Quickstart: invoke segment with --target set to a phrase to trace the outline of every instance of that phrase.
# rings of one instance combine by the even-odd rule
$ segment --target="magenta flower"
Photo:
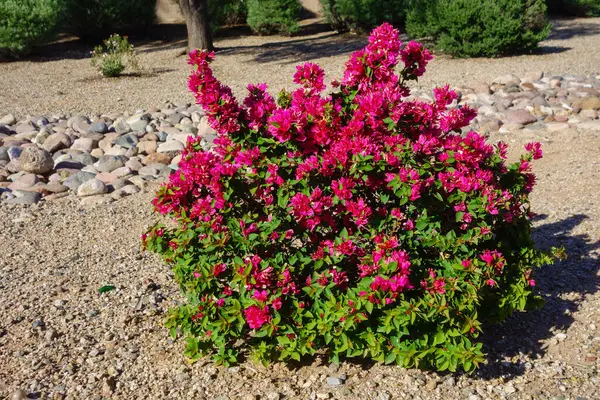
[[[259,329],[266,323],[270,322],[271,318],[269,311],[268,306],[264,306],[263,308],[253,305],[244,310],[245,319],[251,329]]]

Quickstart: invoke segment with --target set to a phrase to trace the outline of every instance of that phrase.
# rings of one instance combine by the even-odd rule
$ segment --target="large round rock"
[[[43,174],[52,170],[54,163],[52,156],[48,151],[35,147],[27,147],[22,152],[19,158],[19,162],[22,169],[27,172],[37,174]]]

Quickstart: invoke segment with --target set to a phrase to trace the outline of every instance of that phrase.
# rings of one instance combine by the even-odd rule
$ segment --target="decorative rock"
[[[14,180],[8,187],[9,189],[13,190],[27,190],[34,186],[39,180],[35,174],[24,174]]]
[[[344,380],[339,377],[327,377],[326,381],[328,385],[333,387],[342,385],[344,384]]]
[[[11,396],[11,400],[27,400],[27,394],[24,390],[20,389],[18,389],[14,391]]]
[[[136,146],[138,149],[139,153],[146,154],[151,154],[155,153],[158,147],[158,146],[157,142],[148,140],[144,141],[140,141]]]
[[[104,122],[94,122],[89,128],[88,132],[93,133],[100,133],[102,134],[108,132],[108,127],[106,123]]]
[[[5,203],[10,204],[34,204],[38,202],[41,198],[40,193],[33,191],[13,190],[12,193],[15,197],[11,198],[5,200]]]
[[[138,145],[139,140],[135,134],[129,134],[118,137],[115,141],[114,144],[115,144],[123,148],[128,149],[135,147],[137,143]]]
[[[112,175],[113,174],[119,178],[132,174],[133,171],[128,167],[126,165],[125,167],[121,167],[116,169],[112,171]]]
[[[144,132],[146,127],[148,124],[150,119],[150,115],[148,114],[136,114],[126,120],[127,123],[134,132]]]
[[[101,181],[105,184],[109,184],[113,182],[118,179],[118,176],[110,172],[101,172],[95,176],[95,179],[97,179]]]
[[[103,172],[111,172],[116,169],[125,166],[125,157],[112,155],[104,155],[93,165],[98,171]]]
[[[13,146],[8,148],[7,153],[11,161],[14,160],[19,159],[22,153],[23,149],[19,147],[15,147]]]
[[[523,81],[528,82],[538,81],[542,79],[544,75],[544,71],[530,71],[523,76]]]
[[[565,122],[558,122],[554,123],[550,123],[546,125],[546,129],[550,132],[553,132],[565,130],[570,128],[569,124]]]
[[[98,159],[104,155],[104,151],[103,150],[99,148],[94,148],[90,153],[91,156]]]
[[[9,154],[8,153],[9,147],[4,146],[0,146],[0,161],[4,161],[9,162],[10,160]]]
[[[518,86],[521,82],[520,78],[513,74],[507,74],[496,77],[493,81],[493,83],[505,86]]]
[[[11,125],[15,124],[17,120],[13,114],[7,114],[0,119],[0,124],[7,125]]]
[[[55,133],[47,138],[44,142],[43,148],[49,152],[53,153],[59,150],[68,148],[71,146],[72,142],[70,137],[63,133]]]
[[[175,140],[171,140],[161,144],[162,145],[158,146],[157,152],[160,153],[177,152],[182,151],[184,147],[183,143],[180,142]]]
[[[45,190],[51,193],[62,193],[67,191],[68,189],[69,188],[59,183],[49,183],[45,185]]]
[[[112,194],[112,198],[116,200],[126,196],[131,195],[138,193],[141,189],[137,186],[133,184],[131,184],[122,187],[118,189]]]
[[[152,153],[147,156],[143,159],[143,163],[146,165],[159,164],[169,165],[171,161],[171,157],[167,154],[163,153]]]
[[[77,190],[77,195],[81,197],[91,196],[96,195],[103,194],[107,192],[107,188],[105,184],[100,180],[94,178],[80,185]]]
[[[600,110],[600,98],[597,96],[589,96],[584,98],[581,102],[580,107],[583,110]]]
[[[72,191],[76,192],[81,185],[86,182],[94,178],[96,174],[84,171],[80,171],[68,177],[62,184],[67,187]]]
[[[514,123],[524,125],[532,123],[537,122],[537,118],[526,110],[509,110],[505,112],[505,118],[507,123]]]
[[[71,149],[83,151],[82,152],[90,153],[98,144],[98,142],[90,138],[83,138],[83,137],[75,140],[71,146]]]
[[[143,165],[141,162],[139,157],[132,157],[126,162],[125,166],[129,168],[133,171],[137,171],[144,166]]]
[[[128,123],[122,120],[118,120],[120,121],[115,122],[113,126],[116,132],[120,134],[125,134],[131,132],[131,128]]]
[[[36,174],[43,174],[49,172],[54,167],[54,163],[52,157],[48,151],[35,147],[27,147],[21,154],[19,158],[19,163],[22,170]]]

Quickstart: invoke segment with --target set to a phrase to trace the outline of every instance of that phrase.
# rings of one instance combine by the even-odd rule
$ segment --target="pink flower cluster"
[[[171,214],[193,227],[205,226],[210,234],[197,238],[204,247],[224,249],[233,238],[243,243],[245,265],[214,264],[213,274],[226,298],[242,291],[250,293],[242,312],[249,327],[256,330],[271,322],[282,305],[312,288],[328,286],[343,291],[354,289],[359,279],[370,279],[365,297],[373,304],[391,305],[402,293],[416,289],[434,295],[448,292],[450,281],[430,269],[426,278],[416,277],[420,263],[415,263],[400,235],[418,230],[421,204],[437,195],[450,206],[436,205],[444,229],[456,227],[457,235],[473,229],[472,241],[484,239],[497,219],[509,222],[526,214],[523,198],[503,188],[499,176],[508,172],[504,165],[490,162],[495,156],[505,157],[506,147],[488,145],[483,136],[471,131],[462,132],[476,115],[471,107],[454,105],[459,96],[448,85],[434,90],[434,103],[406,99],[410,93],[405,81],[422,76],[432,55],[415,41],[402,46],[396,29],[387,23],[374,30],[365,49],[353,53],[347,64],[338,92],[324,97],[324,70],[311,62],[298,67],[293,81],[301,87],[282,96],[286,99],[279,107],[264,85],[248,85],[248,96],[239,104],[229,88],[218,82],[209,66],[214,54],[195,51],[190,54],[190,64],[195,67],[188,85],[207,114],[210,125],[219,133],[212,151],[201,151],[200,139],[188,141],[177,171],[154,199],[155,209],[164,214]],[[335,256],[344,261],[339,267],[326,266],[297,277],[292,266],[274,263],[274,253],[282,249],[289,251],[299,244],[316,264]],[[461,261],[466,271],[478,263],[492,267],[500,275],[507,260],[496,250],[485,250],[477,259]],[[539,144],[527,144],[528,157],[523,159],[519,172],[525,181],[525,192],[530,191],[535,179],[527,162],[542,156]],[[464,199],[481,197],[487,220],[483,225]],[[268,245],[251,246],[254,237],[268,238]],[[223,281],[232,276],[240,286],[235,291]],[[365,236],[384,224],[391,231]],[[234,199],[232,186],[245,194]],[[487,277],[489,286],[495,286],[496,275]],[[311,300],[303,299],[296,308],[303,309]],[[395,70],[400,61],[405,65],[400,75]],[[339,237],[342,228],[351,238]]]

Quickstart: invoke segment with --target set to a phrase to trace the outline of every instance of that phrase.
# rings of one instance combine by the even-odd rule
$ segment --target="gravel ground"
[[[176,39],[171,35],[171,40],[140,44],[141,63],[147,70],[140,76],[128,76],[117,79],[104,79],[89,65],[89,48],[78,45],[51,45],[43,50],[43,56],[27,61],[0,63],[0,115],[12,113],[19,117],[29,114],[82,113],[90,115],[150,107],[168,101],[192,100],[185,85],[189,69],[184,56],[178,56],[184,48],[185,41]],[[261,37],[253,36],[217,39],[216,45],[220,50],[214,65],[215,73],[239,95],[245,95],[246,83],[268,82],[273,92],[290,85],[296,64],[307,61],[318,62],[328,73],[328,79],[341,77],[344,63],[351,52],[364,46],[366,38],[349,35],[338,35],[331,31],[295,37]],[[467,86],[480,82],[490,83],[499,74],[513,73],[520,76],[531,70],[540,70],[550,74],[573,74],[588,75],[600,72],[600,18],[553,21],[554,29],[550,38],[542,43],[538,54],[494,59],[454,59],[439,57],[431,63],[427,74],[419,83],[425,87],[450,83],[454,86]]]
[[[502,326],[488,328],[484,339],[490,362],[474,375],[429,373],[367,363],[347,363],[328,365],[323,359],[290,368],[277,363],[266,369],[249,362],[233,368],[216,368],[210,363],[185,364],[182,341],[171,341],[163,324],[167,308],[176,300],[181,300],[168,268],[154,256],[140,252],[139,236],[156,218],[149,204],[154,188],[109,205],[82,208],[73,196],[28,207],[3,205],[0,209],[0,330],[0,396],[85,399],[120,398],[273,399],[501,399],[600,399],[598,371],[600,352],[600,296],[598,292],[600,232],[600,199],[589,195],[591,188],[600,187],[600,134],[568,130],[560,133],[524,132],[518,136],[494,135],[491,140],[507,140],[518,153],[523,143],[534,139],[543,141],[546,157],[534,165],[540,181],[532,199],[537,214],[535,236],[540,246],[563,245],[571,258],[539,272],[538,284],[547,295],[547,305],[540,311],[516,315]],[[117,290],[100,295],[97,289],[106,284],[116,285]],[[327,378],[343,377],[344,384],[335,387],[327,384]]]

